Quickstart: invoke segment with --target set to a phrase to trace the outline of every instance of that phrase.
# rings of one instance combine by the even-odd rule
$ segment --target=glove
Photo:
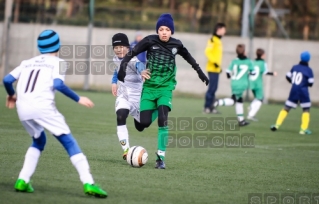
[[[216,63],[214,63],[215,68],[218,68],[220,66]]]
[[[206,86],[209,84],[209,80],[205,74],[204,74],[200,68],[197,70],[197,73],[199,77],[202,81],[203,82],[207,85]]]

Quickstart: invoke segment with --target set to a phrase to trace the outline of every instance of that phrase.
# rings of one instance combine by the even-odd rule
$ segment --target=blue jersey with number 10
[[[308,87],[314,83],[314,78],[313,73],[311,68],[305,65],[299,64],[294,66],[293,66],[290,72],[287,73],[287,78],[290,78],[292,86],[291,91],[295,91],[298,92],[303,91],[307,91],[308,93]]]
[[[309,97],[308,87],[313,85],[314,81],[314,78],[312,70],[307,64],[301,63],[300,64],[293,66],[293,67],[290,72],[286,73],[286,77],[289,82],[291,82],[292,86],[288,99],[285,104],[289,107],[296,108],[299,101],[301,107],[304,108],[310,108],[311,104],[310,95]]]

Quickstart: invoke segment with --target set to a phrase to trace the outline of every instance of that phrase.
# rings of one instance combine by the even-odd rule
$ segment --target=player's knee
[[[128,116],[129,112],[129,110],[125,109],[120,109],[116,112],[117,116],[117,125],[124,125],[126,124],[126,120]]]
[[[140,120],[140,124],[144,127],[146,128],[150,126],[152,122],[152,119],[147,117],[142,117],[141,115]]]
[[[308,108],[303,108],[303,112],[310,112],[310,107],[306,107]]]
[[[242,97],[241,97],[237,99],[236,102],[241,103],[243,103],[243,101]]]
[[[62,134],[64,135],[56,136],[55,136],[57,139],[63,146],[69,155],[70,157],[79,153],[81,153],[81,150],[77,142],[73,136],[71,135],[73,134]]]
[[[44,131],[42,131],[39,137],[40,138],[33,138],[33,142],[31,146],[32,147],[39,149],[41,151],[43,151],[46,143],[46,136]]]
[[[286,110],[284,111],[289,112],[291,108],[292,107],[286,106],[285,106],[283,110]]]
[[[168,114],[168,113],[170,110],[171,109],[167,106],[159,106],[158,111],[159,109],[158,116],[158,125],[159,127],[163,127],[167,126]]]
[[[158,125],[159,127],[163,127],[167,126],[167,123],[168,117],[164,115],[159,115],[158,118]]]
[[[256,99],[259,100],[261,102],[263,102],[264,99],[262,98],[260,99]]]

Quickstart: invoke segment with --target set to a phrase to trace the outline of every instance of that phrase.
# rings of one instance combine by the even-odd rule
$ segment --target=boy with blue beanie
[[[309,66],[308,63],[311,57],[310,52],[306,51],[301,53],[300,58],[301,60],[299,64],[292,67],[292,69],[286,74],[286,78],[288,82],[292,84],[292,87],[287,101],[286,101],[284,109],[280,111],[277,119],[276,124],[271,126],[271,131],[276,131],[281,125],[288,114],[289,110],[292,108],[296,108],[299,101],[301,108],[302,106],[303,111],[301,119],[301,125],[299,133],[304,135],[305,134],[311,134],[311,132],[308,128],[310,120],[310,112],[311,102],[309,94],[308,87],[312,87],[314,80],[314,76],[312,70]]]
[[[64,83],[66,67],[65,61],[57,57],[60,46],[60,41],[59,36],[54,30],[45,30],[38,36],[38,48],[41,54],[33,58],[22,61],[20,65],[4,78],[3,82],[8,95],[6,105],[8,108],[13,109],[17,104],[17,110],[20,121],[32,138],[33,142],[27,151],[22,169],[14,187],[16,191],[31,193],[35,191],[31,185],[30,180],[35,171],[40,157],[46,143],[46,135],[43,129],[46,129],[54,135],[57,140],[61,143],[69,155],[71,162],[77,170],[83,185],[84,193],[90,195],[103,198],[107,197],[107,193],[103,190],[94,184],[93,176],[91,175],[89,164],[86,157],[82,152],[65,121],[64,117],[57,109],[55,105],[55,90],[59,91],[81,105],[90,108],[94,106],[93,102],[89,99],[85,97],[79,96],[68,87]],[[15,91],[12,84],[17,80],[19,80],[17,84],[17,97]]]
[[[147,51],[147,69],[151,77],[144,82],[143,87],[140,105],[140,122],[142,126],[149,127],[152,122],[152,114],[154,110],[158,110],[158,145],[157,158],[155,168],[160,169],[166,169],[164,159],[168,136],[168,128],[167,124],[168,118],[168,114],[172,108],[172,92],[175,88],[176,84],[176,65],[175,58],[177,54],[181,55],[193,68],[204,83],[208,85],[209,81],[207,77],[203,72],[195,60],[184,46],[180,40],[171,37],[174,32],[174,22],[172,16],[169,14],[162,14],[159,18],[156,24],[156,31],[158,35],[149,35],[139,42],[122,60],[118,74],[118,79],[124,83],[127,67],[127,63],[135,56],[142,52]]]

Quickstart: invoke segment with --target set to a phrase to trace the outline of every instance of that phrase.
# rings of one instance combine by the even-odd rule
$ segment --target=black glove
[[[126,71],[124,69],[120,69],[118,73],[117,77],[119,81],[124,82],[124,79],[126,75]],[[126,70],[126,65],[125,68]]]
[[[197,70],[196,70],[200,79],[206,84],[206,87],[209,83],[209,80],[205,74],[204,74],[200,68]]]
[[[214,63],[214,66],[217,68],[220,66],[216,63]]]

